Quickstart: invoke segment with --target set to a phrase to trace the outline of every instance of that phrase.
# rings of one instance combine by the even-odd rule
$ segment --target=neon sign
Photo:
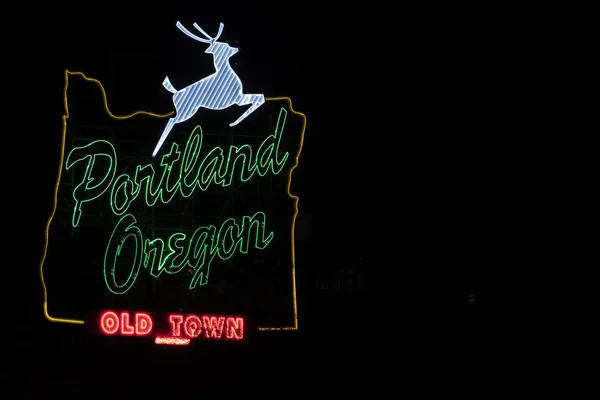
[[[97,333],[101,335],[112,336],[145,337],[154,337],[156,344],[171,344],[176,345],[189,344],[191,339],[218,340],[244,340],[245,326],[245,318],[240,316],[222,315],[200,315],[194,314],[137,312],[106,310],[97,314]]]
[[[183,281],[190,292],[202,292],[203,287],[214,287],[215,265],[228,261],[249,268],[257,253],[276,247],[280,250],[282,241],[288,241],[289,261],[290,325],[261,325],[258,330],[293,330],[298,329],[295,273],[294,230],[299,198],[290,193],[292,171],[296,168],[303,142],[306,120],[303,114],[292,109],[291,99],[284,97],[265,98],[263,94],[243,94],[241,80],[230,67],[228,59],[238,51],[219,39],[223,29],[222,23],[213,39],[196,24],[192,24],[206,39],[192,34],[178,21],[176,26],[189,37],[209,45],[206,52],[213,55],[216,73],[177,91],[166,76],[162,85],[173,94],[174,112],[160,114],[142,110],[124,115],[115,115],[110,111],[105,90],[100,82],[79,72],[65,71],[63,131],[59,170],[54,195],[54,208],[46,226],[46,241],[40,268],[44,297],[44,315],[52,322],[84,324],[83,318],[53,318],[48,311],[48,294],[44,266],[50,247],[57,265],[72,264],[104,288],[102,296],[113,296],[109,307],[120,304],[118,300],[125,293],[134,296],[153,282],[173,282],[172,286],[160,284],[156,288],[180,288]],[[157,344],[183,344],[203,332],[214,331],[210,324],[215,321],[225,339],[242,339],[244,317],[212,316],[201,314],[171,314],[166,318],[171,327],[167,336],[159,326],[166,323],[155,313],[135,313],[110,311],[104,314],[103,334],[115,336],[154,336]],[[274,207],[272,201],[281,202],[281,198],[268,194],[271,203],[249,202],[228,214],[205,214],[176,224],[154,221],[154,210],[181,209],[186,203],[199,205],[206,210],[211,196],[220,191],[231,193],[249,183],[269,182],[279,175],[291,207]],[[100,88],[106,115],[124,124],[119,137],[78,136],[77,127],[89,124],[86,120],[75,120],[70,125],[69,98],[78,90],[89,90],[89,81]],[[233,128],[253,112],[254,134],[245,133],[249,139],[223,142],[214,139],[216,123],[203,125],[197,109],[222,110],[232,105],[250,105],[235,122],[225,124]],[[68,240],[57,241],[60,245],[49,246],[51,223],[58,219],[70,226],[73,246],[82,246],[78,256],[89,259],[90,267],[81,266],[82,258],[71,262]],[[169,119],[153,152],[145,145],[158,125],[151,122]],[[281,229],[281,208],[292,212],[286,229]],[[290,129],[301,131],[293,150],[290,146]],[[124,140],[138,145],[134,163],[130,147],[122,145]],[[210,302],[201,302],[204,311],[210,310]],[[87,102],[73,101],[74,106],[85,107]],[[69,89],[69,80],[79,86]],[[236,135],[234,130],[220,135]],[[67,264],[57,258],[67,256]],[[59,224],[53,224],[53,231],[58,231]],[[176,123],[181,130],[173,132]],[[140,121],[139,126],[127,121]],[[242,259],[251,253],[254,258]]]

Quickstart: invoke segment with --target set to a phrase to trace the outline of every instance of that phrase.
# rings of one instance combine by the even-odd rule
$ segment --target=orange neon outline
[[[63,167],[67,125],[67,120],[69,117],[67,94],[69,75],[78,75],[87,81],[96,83],[100,88],[102,93],[105,110],[111,118],[119,120],[125,120],[137,115],[146,115],[157,118],[165,118],[173,115],[173,111],[166,114],[160,114],[144,111],[136,111],[127,115],[119,116],[115,115],[110,111],[105,90],[101,82],[96,79],[88,78],[83,72],[72,72],[65,69],[64,75],[65,79],[64,92],[63,91],[65,112],[63,116],[63,126],[61,142],[61,151],[57,179],[55,184],[53,208],[45,227],[45,240],[42,258],[40,264],[40,275],[43,291],[43,308],[44,316],[51,322],[74,324],[85,324],[83,320],[64,318],[58,318],[50,316],[48,312],[48,298],[43,269],[47,253],[49,236],[49,228],[56,212],[57,204],[58,191]],[[292,113],[303,117],[303,123],[299,148],[295,158],[295,163],[290,169],[288,176],[287,195],[294,200],[294,212],[291,229],[292,284],[293,292],[293,314],[294,326],[270,327],[258,327],[259,331],[276,330],[298,330],[297,300],[295,266],[295,241],[294,237],[296,220],[298,212],[298,207],[299,197],[291,194],[290,190],[293,170],[298,166],[300,154],[302,150],[306,125],[306,116],[292,108],[292,100],[288,97],[273,97],[264,99],[267,101],[275,101],[286,100],[289,104],[289,108]]]

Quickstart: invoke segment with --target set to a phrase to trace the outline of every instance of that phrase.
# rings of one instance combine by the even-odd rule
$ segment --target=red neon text
[[[109,335],[118,334],[128,336],[143,336],[147,335],[152,331],[153,325],[153,320],[148,314],[139,312],[134,314],[132,319],[129,312],[123,312],[117,313],[110,311],[105,311],[100,318],[100,328],[103,333]]]
[[[232,340],[236,341],[244,339],[245,318],[241,316],[229,315],[206,315],[139,312],[111,310],[107,310],[99,313],[98,325],[100,334],[114,336],[143,337],[154,336],[156,344],[181,345],[188,345],[191,339],[226,340]]]
[[[195,338],[201,335],[207,339],[221,339],[225,329],[225,339],[239,340],[243,339],[244,331],[244,319],[239,317],[223,317],[190,315],[185,317],[179,314],[171,314],[168,319],[171,326],[171,330],[173,337],[182,337]]]

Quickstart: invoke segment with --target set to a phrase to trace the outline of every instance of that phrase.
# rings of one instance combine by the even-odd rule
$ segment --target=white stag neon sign
[[[229,124],[234,127],[265,102],[264,94],[244,94],[241,80],[233,70],[229,63],[229,58],[238,52],[238,48],[231,47],[228,43],[217,41],[223,30],[223,23],[220,23],[218,33],[214,38],[205,33],[195,22],[193,26],[209,39],[204,39],[195,35],[187,30],[178,20],[176,26],[189,37],[200,42],[211,44],[204,52],[213,54],[215,73],[179,90],[175,89],[167,76],[163,82],[163,86],[173,94],[173,101],[176,111],[176,117],[170,118],[153,152],[152,157],[156,155],[170,132],[174,124],[185,121],[192,117],[200,107],[215,110],[221,110],[236,104],[240,106],[252,104],[235,122]]]

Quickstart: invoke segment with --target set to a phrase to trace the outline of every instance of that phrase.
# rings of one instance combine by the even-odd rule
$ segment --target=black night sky
[[[420,11],[365,11],[365,6],[323,4],[324,8],[276,1],[234,2],[171,2],[133,6],[46,6],[32,17],[28,11],[14,17],[16,26],[4,66],[6,113],[5,133],[11,144],[5,151],[4,167],[14,184],[3,192],[10,228],[4,227],[10,243],[4,268],[11,272],[2,279],[8,317],[3,320],[4,350],[19,364],[14,398],[46,398],[51,392],[63,398],[92,398],[96,387],[136,394],[131,385],[143,377],[147,393],[169,393],[165,377],[178,386],[172,394],[194,393],[190,385],[215,393],[223,385],[238,393],[282,397],[308,384],[308,393],[352,393],[352,387],[369,387],[364,370],[371,370],[372,345],[376,342],[391,353],[406,336],[405,351],[411,354],[427,348],[417,321],[436,326],[426,333],[448,344],[469,328],[467,298],[477,285],[479,260],[497,244],[478,233],[502,219],[500,214],[489,216],[486,211],[494,196],[502,196],[488,187],[499,171],[483,172],[498,151],[479,131],[487,129],[497,139],[498,128],[485,125],[493,109],[483,105],[486,92],[501,85],[487,76],[501,63],[482,48],[485,35],[489,47],[497,44],[485,25],[461,17],[434,23]],[[64,70],[80,71],[103,82],[112,111],[126,113],[132,103],[139,109],[172,111],[171,98],[153,95],[167,74],[178,87],[205,76],[212,66],[204,45],[187,38],[174,26],[177,19],[189,27],[196,22],[211,34],[224,22],[223,39],[241,50],[231,59],[247,93],[264,93],[267,97],[288,96],[307,119],[304,145],[291,190],[300,197],[299,212],[315,219],[317,249],[302,276],[311,277],[320,269],[335,269],[341,254],[355,254],[365,260],[364,278],[368,285],[358,294],[306,294],[306,319],[312,318],[312,330],[266,336],[240,349],[216,348],[186,352],[107,343],[85,337],[77,327],[50,323],[43,318],[39,267],[44,241],[44,227],[51,211],[62,129]],[[375,305],[367,305],[366,295],[380,291]],[[326,315],[336,316],[317,333],[314,326],[328,319]],[[416,290],[412,282],[425,280],[424,290]],[[429,319],[421,313],[432,305],[434,310]],[[105,376],[112,367],[115,379],[108,383]],[[397,322],[384,330],[388,317]],[[440,317],[448,323],[430,323]]]

